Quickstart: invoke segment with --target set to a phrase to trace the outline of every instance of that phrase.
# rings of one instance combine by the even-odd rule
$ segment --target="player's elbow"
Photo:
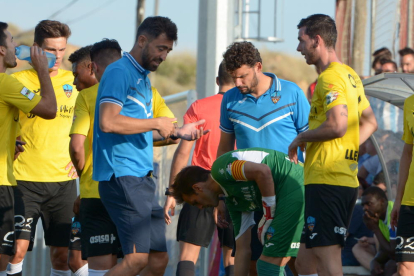
[[[103,118],[102,117],[99,121],[99,126],[102,132],[107,133],[113,133],[114,131],[114,125],[110,120]]]
[[[69,151],[74,154],[77,155],[83,153],[84,153],[84,147],[83,143],[80,143],[73,139],[71,139],[69,145]]]
[[[48,119],[49,120],[54,119],[56,118],[56,114],[57,114],[56,110],[50,110],[46,111],[43,115],[44,116],[40,116],[44,119]]]
[[[347,126],[345,125],[337,125],[334,129],[333,127],[332,133],[334,136],[334,138],[341,138],[346,134],[347,130]]]

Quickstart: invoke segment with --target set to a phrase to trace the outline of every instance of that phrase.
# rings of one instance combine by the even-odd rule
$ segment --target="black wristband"
[[[167,187],[165,191],[165,196],[172,196],[172,194],[168,187]]]
[[[226,201],[226,197],[222,195],[220,197],[219,195],[219,200],[223,200],[225,202]]]

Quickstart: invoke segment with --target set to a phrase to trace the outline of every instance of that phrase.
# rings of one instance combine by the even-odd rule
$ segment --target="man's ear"
[[[0,53],[3,57],[4,56],[6,55],[6,51],[8,49],[4,46],[0,46]]]
[[[148,38],[144,35],[140,35],[138,38],[138,46],[139,44],[140,48],[144,48],[147,42],[148,42]]]
[[[257,62],[254,67],[255,67],[256,72],[261,72],[262,70],[262,63],[261,62]]]
[[[201,187],[200,183],[196,183],[195,185],[194,183],[192,187],[196,194],[197,194],[197,193],[202,191],[202,185]]]
[[[91,76],[94,75],[93,66],[92,62],[90,62],[87,64],[87,68],[89,71],[89,73]]]

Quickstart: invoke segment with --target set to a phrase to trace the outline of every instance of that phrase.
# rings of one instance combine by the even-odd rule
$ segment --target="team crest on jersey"
[[[266,240],[266,242],[268,241],[273,237],[275,230],[272,226],[268,226],[270,227],[268,228],[265,236]]]
[[[66,84],[62,86],[64,87],[63,88],[65,93],[68,98],[70,98],[72,94],[73,90],[73,87],[71,85],[67,84]]]
[[[307,221],[307,225],[309,230],[312,232],[314,228],[316,220],[314,217],[310,216],[308,216]]]
[[[275,104],[280,100],[281,96],[276,93],[278,92],[274,92],[271,97],[272,102]]]
[[[326,96],[326,104],[328,105],[335,101],[336,100],[338,96],[338,92],[334,91],[329,92]]]

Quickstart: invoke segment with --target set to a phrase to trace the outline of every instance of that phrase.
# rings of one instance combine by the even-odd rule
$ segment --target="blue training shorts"
[[[164,221],[163,208],[159,205],[154,196],[155,192],[155,184],[153,180],[150,176],[142,177],[129,176],[115,177],[114,174],[109,181],[99,181],[99,192],[103,203],[116,227],[124,255],[134,253],[134,244],[136,249],[135,253],[148,253],[152,250],[164,252],[167,252],[165,232],[166,227]]]

